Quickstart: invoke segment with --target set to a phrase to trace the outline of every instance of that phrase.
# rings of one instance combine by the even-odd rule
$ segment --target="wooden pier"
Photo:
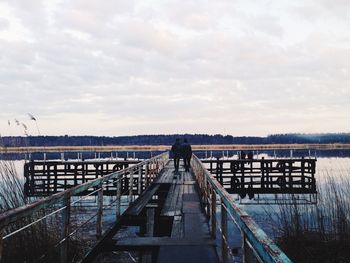
[[[233,223],[240,229],[242,242],[242,262],[292,262],[253,220],[250,216],[243,211],[198,158],[193,156],[191,164],[191,172],[174,172],[172,161],[168,159],[168,152],[153,158],[131,165],[127,168],[104,175],[49,196],[27,205],[4,213],[0,215],[0,259],[9,259],[5,256],[11,248],[11,240],[37,223],[50,217],[56,213],[60,214],[61,237],[55,248],[59,250],[60,262],[66,262],[70,260],[68,250],[74,234],[81,226],[72,227],[73,206],[84,198],[96,194],[97,201],[95,218],[96,244],[78,261],[83,262],[93,262],[97,259],[107,262],[115,262],[120,260],[120,251],[127,251],[133,255],[133,261],[148,262],[236,262],[229,239],[228,226]],[[115,219],[110,227],[105,228],[103,219],[104,211],[106,207],[113,208]],[[114,186],[114,201],[106,205],[103,195],[108,186]],[[122,184],[128,180],[128,189],[122,190]],[[16,230],[17,222],[24,222]]]
[[[140,229],[136,236],[130,237],[118,237],[118,232],[114,235],[108,234],[109,238],[105,238],[97,247],[90,252],[89,256],[84,260],[88,261],[98,256],[113,259],[111,251],[131,251],[138,252],[140,262],[157,262],[161,263],[182,262],[219,262],[214,240],[212,240],[206,215],[201,203],[198,187],[193,173],[185,172],[182,168],[177,174],[174,171],[172,162],[168,162],[154,181],[138,199],[129,206],[120,219],[117,227],[124,229],[131,226],[136,226]],[[104,248],[101,256],[101,247]],[[114,255],[115,260],[119,259]]]

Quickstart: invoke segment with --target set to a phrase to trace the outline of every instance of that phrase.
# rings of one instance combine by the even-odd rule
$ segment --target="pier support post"
[[[132,170],[129,175],[130,176],[129,179],[129,206],[133,201],[132,199],[133,195],[133,177],[134,171]]]
[[[147,187],[149,182],[147,181],[149,181],[148,176],[149,178],[149,164],[146,164],[145,167],[145,189]]]
[[[98,192],[97,207],[97,213],[96,230],[96,235],[97,239],[100,239],[102,235],[102,225],[103,207],[103,184],[102,182],[99,186],[100,188]]]
[[[142,175],[143,165],[141,165],[140,167],[139,165],[138,176],[138,195],[140,195],[142,191]]]
[[[63,200],[63,206],[66,208],[62,210],[62,221],[61,238],[62,244],[61,242],[60,251],[60,262],[63,263],[68,262],[68,243],[69,239],[68,234],[69,236],[70,220],[70,207],[71,209],[70,203],[71,197],[70,199],[70,194],[67,194]]]
[[[227,263],[228,259],[228,244],[227,225],[227,212],[222,202],[221,207],[221,220],[222,238],[222,261],[223,263]]]
[[[216,217],[216,194],[214,190],[212,188],[211,201],[211,235],[212,239],[216,240],[216,222],[217,224]]]
[[[151,207],[147,207],[146,211],[147,215],[146,228],[146,236],[151,237],[154,235],[154,222],[155,208]]]
[[[117,180],[117,185],[116,202],[116,219],[118,220],[120,216],[121,212],[121,181],[122,177],[120,175]]]

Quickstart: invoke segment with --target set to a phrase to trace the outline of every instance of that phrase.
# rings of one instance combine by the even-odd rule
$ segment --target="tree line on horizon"
[[[107,136],[70,136],[66,135],[62,136],[9,136],[1,137],[0,145],[7,147],[16,146],[20,147],[27,146],[97,146],[120,145],[169,145],[173,144],[176,138],[182,139],[187,138],[191,144],[197,145],[200,144],[282,144],[291,144],[298,143],[302,144],[323,143],[350,143],[350,133],[326,133],[322,134],[281,134],[269,135],[264,137],[254,136],[238,136],[215,134],[217,135],[199,134],[183,134],[161,135],[146,135],[124,136],[109,137]]]

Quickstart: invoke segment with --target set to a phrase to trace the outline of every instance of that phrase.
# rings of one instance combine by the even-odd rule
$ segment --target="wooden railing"
[[[141,162],[140,160],[105,160],[63,161],[32,161],[27,162],[24,166],[24,173],[25,181],[24,188],[26,196],[30,197],[39,196],[49,196],[67,189],[87,182],[111,173],[127,168],[131,165]],[[116,190],[114,185],[108,185],[104,191],[104,195],[114,195]],[[127,188],[128,180],[122,182],[122,189]]]
[[[140,195],[155,178],[167,162],[169,157],[167,152],[119,171],[117,171],[63,191],[21,207],[0,214],[0,263],[6,251],[3,251],[7,240],[43,220],[56,214],[61,213],[59,218],[61,226],[61,234],[60,239],[56,246],[60,248],[60,262],[67,262],[68,250],[68,241],[71,235],[78,230],[70,231],[71,206],[79,202],[88,196],[97,193],[97,212],[89,220],[96,217],[96,237],[100,238],[102,235],[103,195],[104,189],[110,185],[114,185],[116,189],[115,212],[118,219],[121,214],[121,198],[122,194],[127,194],[128,198],[128,206],[134,198],[134,194]],[[122,193],[121,188],[121,180],[128,180],[129,188],[126,193]],[[23,219],[27,219],[25,225],[21,225],[18,229],[13,228],[13,223],[19,222]],[[40,218],[35,218],[36,212],[42,211]],[[73,200],[72,198],[79,195],[78,200]],[[81,196],[82,193],[86,193],[88,190],[88,194]],[[136,178],[138,178],[137,183],[134,182]],[[32,220],[29,224],[27,220]],[[81,225],[86,224],[83,221]]]
[[[310,158],[292,158],[266,159],[262,158],[260,159],[241,159],[237,160],[227,159],[212,159],[202,160],[202,162],[211,173],[229,193],[240,194],[243,198],[246,194],[250,195],[259,194],[276,194],[280,193],[285,194],[311,194],[316,193],[316,182],[315,177],[316,159]]]
[[[228,262],[229,255],[233,256],[228,241],[228,221],[231,220],[236,224],[242,233],[243,255],[243,262],[247,262],[248,257],[253,257],[262,262],[272,263],[281,262],[287,263],[292,262],[284,252],[283,253],[280,249],[266,234],[254,221],[251,217],[240,208],[237,205],[231,196],[224,188],[204,166],[202,162],[194,155],[191,162],[191,165],[195,174],[201,193],[206,212],[210,220],[211,235],[213,239],[221,238],[221,258],[224,263]],[[217,202],[219,202],[221,209],[220,223],[217,222]],[[221,236],[217,238],[217,227],[221,231]]]

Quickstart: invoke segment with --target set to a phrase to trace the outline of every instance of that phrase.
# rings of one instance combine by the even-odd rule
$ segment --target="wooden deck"
[[[127,236],[116,233],[104,241],[105,244],[99,244],[106,252],[99,256],[108,261],[118,261],[118,255],[117,251],[128,251],[133,253],[134,258],[138,258],[139,262],[164,262],[168,263],[175,262],[219,262],[214,240],[211,239],[208,221],[201,204],[198,188],[193,173],[186,172],[182,169],[177,173],[174,172],[172,160],[163,169],[157,178],[129,208],[124,213],[121,218],[118,229],[132,228],[139,227],[137,231]]]

